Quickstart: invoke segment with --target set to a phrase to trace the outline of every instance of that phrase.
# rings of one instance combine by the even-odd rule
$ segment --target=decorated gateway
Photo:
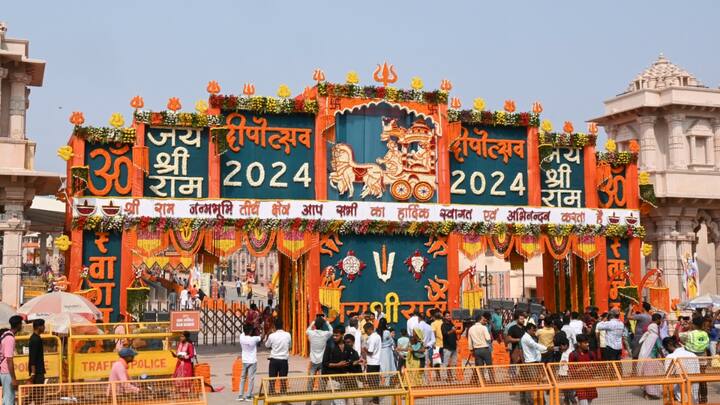
[[[641,281],[641,240],[645,233],[639,222],[640,200],[637,167],[637,144],[626,151],[595,152],[596,126],[591,123],[587,133],[576,132],[569,121],[556,133],[548,121],[541,121],[542,105],[534,103],[529,112],[517,112],[514,101],[504,101],[504,111],[487,111],[483,99],[475,99],[471,109],[462,109],[459,99],[449,97],[451,82],[443,79],[438,90],[424,91],[421,78],[411,78],[411,90],[392,87],[399,79],[393,66],[383,63],[372,73],[377,85],[360,85],[355,71],[341,84],[327,82],[321,69],[314,72],[315,84],[293,98],[287,86],[280,86],[277,98],[255,96],[253,84],[245,84],[242,95],[223,94],[216,81],[207,84],[208,100],[195,103],[195,112],[181,112],[181,101],[171,97],[164,111],[147,110],[140,95],[131,99],[132,119],[127,122],[121,113],[112,114],[109,127],[86,126],[82,112],[74,112],[69,120],[74,126],[69,143],[58,152],[68,163],[66,237],[59,243],[67,249],[69,289],[88,295],[104,312],[107,321],[118,321],[146,294],[145,281],[159,269],[211,271],[242,247],[258,257],[275,248],[281,253],[278,313],[299,340],[312,316],[321,310],[342,321],[348,314],[380,306],[392,324],[403,324],[414,310],[477,309],[483,306],[483,290],[474,260],[488,251],[520,270],[531,257],[542,256],[543,273],[535,297],[553,311],[595,305],[603,310],[637,294]]]

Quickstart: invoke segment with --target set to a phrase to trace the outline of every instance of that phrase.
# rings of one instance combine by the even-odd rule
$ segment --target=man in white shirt
[[[358,321],[357,317],[351,317],[348,324],[349,325],[346,329],[346,333],[344,334],[349,334],[353,335],[354,339],[354,344],[353,348],[358,354],[362,354],[362,334],[358,327]]]
[[[436,340],[434,332],[432,328],[429,323],[425,319],[425,317],[420,317],[420,322],[419,320],[418,326],[422,331],[424,335],[423,345],[426,349],[425,354],[426,354],[424,364],[421,363],[421,367],[432,367],[432,357],[434,352],[434,348]]]
[[[569,325],[573,330],[575,332],[574,335],[577,336],[584,333],[584,328],[585,326],[582,320],[580,320],[580,316],[578,312],[572,312],[571,315],[571,320],[569,324]]]
[[[602,354],[603,361],[612,361],[621,360],[623,344],[623,335],[625,330],[625,326],[618,318],[618,313],[614,311],[610,311],[608,314],[608,320],[599,322],[596,326],[596,331],[605,331],[605,347]]]
[[[536,342],[534,338],[537,328],[536,324],[528,324],[526,327],[526,332],[521,339],[520,343],[523,351],[524,363],[539,363],[541,360],[541,354],[548,350],[546,347]]]
[[[257,369],[257,347],[261,340],[260,336],[251,336],[253,329],[252,325],[244,325],[243,332],[240,337],[241,354],[241,358],[243,366],[240,383],[240,393],[236,401],[252,401],[254,385],[254,381]],[[245,390],[245,384],[247,380],[247,393]]]
[[[180,309],[183,310],[187,310],[190,296],[189,297],[189,292],[187,287],[184,287],[180,293]]]
[[[418,313],[417,311],[412,314],[412,316],[407,320],[406,327],[407,325],[408,336],[413,336],[414,329],[418,326],[419,322],[419,318]]]
[[[364,331],[368,337],[366,341],[365,351],[366,353],[366,365],[367,363],[366,372],[369,373],[376,373],[380,372],[380,353],[382,344],[382,340],[379,334],[374,332],[374,327],[371,322],[364,325]],[[368,384],[370,389],[379,388],[379,381],[380,383],[379,375],[373,375],[368,378]],[[375,396],[372,400],[372,404],[379,404],[379,398]]]
[[[288,365],[289,351],[292,339],[290,334],[283,330],[283,324],[281,319],[275,319],[275,331],[269,335],[264,346],[271,349],[269,357],[269,378],[280,377],[287,377],[288,373]],[[281,392],[286,392],[287,388],[287,380],[281,379]],[[274,393],[275,389],[275,383],[270,383],[270,392]]]
[[[677,344],[674,338],[670,337],[663,338],[662,344],[665,350],[669,353],[666,357],[665,364],[665,370],[668,371],[673,360],[671,359],[679,359],[687,374],[691,375],[701,373],[700,365],[696,354],[687,350],[681,345]],[[697,403],[699,391],[699,384],[692,384],[692,393],[693,399],[692,403]],[[680,402],[681,399],[681,390],[679,385],[674,385],[674,391],[675,399]]]
[[[323,358],[328,341],[332,335],[332,331],[329,323],[325,321],[323,314],[318,314],[314,322],[310,324],[306,331],[306,335],[308,336],[310,352],[310,367],[309,374],[311,377],[322,371],[323,362]],[[314,384],[314,379],[310,378],[308,381],[307,390],[311,391]]]
[[[564,324],[561,329],[562,332],[564,332],[569,341],[570,345],[570,347],[574,348],[576,344],[576,335],[575,328],[571,326],[567,318],[564,318]]]
[[[490,334],[486,325],[487,321],[484,317],[477,313],[476,318],[476,323],[468,329],[468,348],[471,354],[474,356],[475,366],[492,365],[492,358],[488,342],[492,340]]]

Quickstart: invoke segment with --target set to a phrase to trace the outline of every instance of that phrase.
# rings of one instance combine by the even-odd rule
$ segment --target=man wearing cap
[[[125,347],[119,351],[119,359],[113,363],[109,378],[109,382],[126,382],[130,380],[128,372],[129,364],[133,362],[137,352],[133,349],[129,347]],[[118,394],[127,393],[136,393],[140,391],[140,389],[134,385],[129,383],[125,383],[116,385],[116,391]],[[108,386],[107,392],[109,396],[111,391],[111,386]]]

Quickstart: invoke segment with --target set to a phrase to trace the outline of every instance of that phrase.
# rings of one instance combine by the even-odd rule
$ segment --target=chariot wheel
[[[405,201],[409,199],[412,194],[412,188],[410,184],[407,180],[402,179],[396,181],[391,185],[390,190],[391,195],[397,200],[401,201]]]
[[[419,181],[415,186],[413,190],[413,194],[416,200],[420,202],[426,202],[431,200],[434,195],[434,190],[431,184],[424,181]]]

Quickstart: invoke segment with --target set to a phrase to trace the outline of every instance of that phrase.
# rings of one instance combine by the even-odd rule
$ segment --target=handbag
[[[438,366],[442,364],[442,360],[439,347],[435,346],[433,352],[431,361],[433,366]]]

